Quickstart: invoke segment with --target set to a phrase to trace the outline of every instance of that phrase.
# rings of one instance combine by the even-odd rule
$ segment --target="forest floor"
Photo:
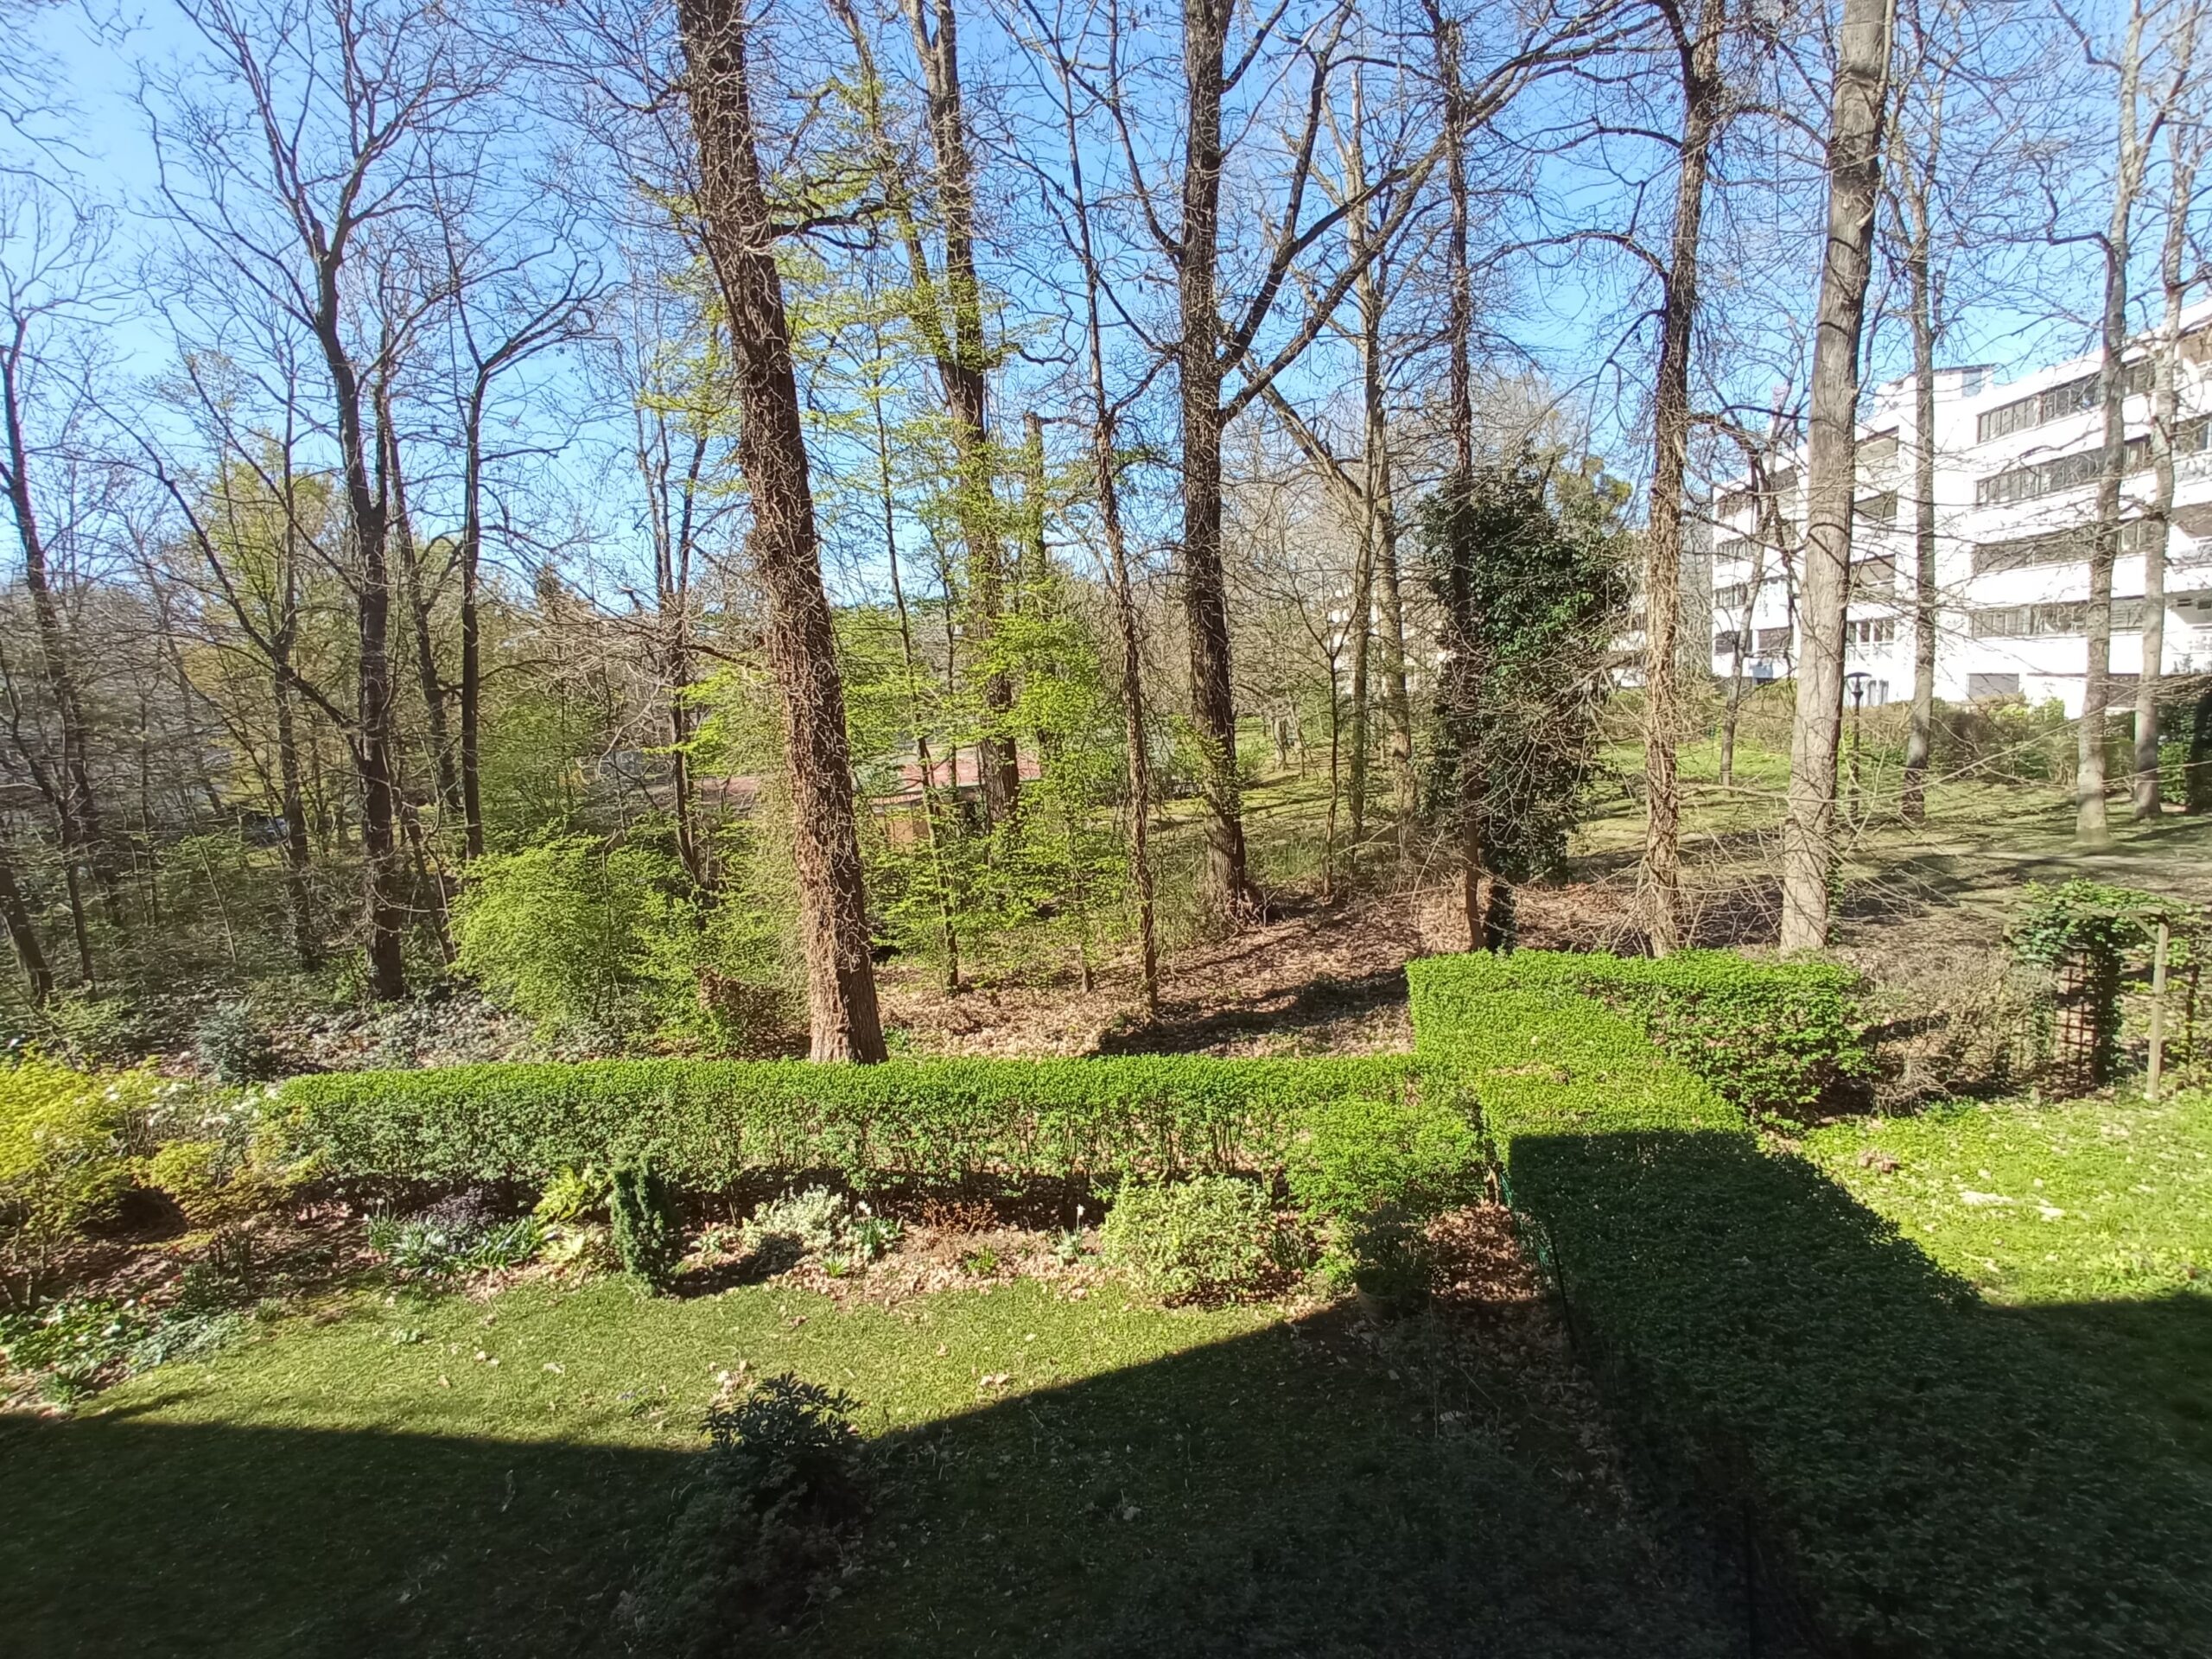
[[[1411,1046],[1403,964],[1416,957],[1466,948],[1456,887],[1433,849],[1415,847],[1402,875],[1390,847],[1375,849],[1359,880],[1339,880],[1334,900],[1311,898],[1319,866],[1315,784],[1292,772],[1263,778],[1249,794],[1254,865],[1276,897],[1268,920],[1227,940],[1205,940],[1179,912],[1169,923],[1159,1020],[1140,1023],[1135,952],[1122,950],[1096,965],[1088,993],[1068,966],[979,980],[952,995],[924,963],[893,962],[881,971],[887,1019],[907,1052],[927,1054],[1081,1054],[1151,1051],[1283,1056],[1402,1051]],[[1875,981],[1877,1015],[1936,1007],[1999,1027],[2011,1017],[2002,938],[2007,915],[2025,884],[2086,877],[2212,906],[2212,818],[2175,816],[2138,825],[2115,801],[2111,847],[2088,852],[2074,844],[2071,798],[2052,785],[1940,784],[1930,791],[1926,823],[1909,826],[1896,813],[1894,779],[1868,775],[1866,810],[1845,812],[1844,887],[1834,948]],[[1780,834],[1787,757],[1745,745],[1732,787],[1720,787],[1713,745],[1683,751],[1685,893],[1692,938],[1707,946],[1770,947],[1779,929]],[[1624,786],[1601,796],[1559,876],[1520,891],[1520,942],[1533,948],[1641,951],[1634,887],[1643,823],[1641,801]],[[1161,836],[1165,862],[1192,859],[1196,809],[1177,803]]]

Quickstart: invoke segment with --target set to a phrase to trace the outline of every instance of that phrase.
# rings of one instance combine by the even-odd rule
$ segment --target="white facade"
[[[2018,695],[2032,703],[2056,698],[2075,716],[2085,701],[2088,547],[2103,436],[2094,354],[1999,385],[1988,367],[1938,369],[1935,378],[1936,573],[1941,602],[1935,692],[1947,702]],[[1915,386],[1910,377],[1878,387],[1862,426],[1846,671],[1865,673],[1869,703],[1910,698],[1913,670]],[[1716,495],[1713,561],[1713,671],[1725,680],[1737,665],[1751,682],[1790,677],[1796,655],[1794,600],[1805,516],[1802,450],[1777,456],[1764,470],[1772,506],[1764,515],[1746,477]],[[2175,509],[2167,559],[2164,672],[2212,671],[2212,303],[2184,314]],[[2113,705],[2126,706],[2140,667],[2143,563],[2126,524],[2146,511],[2154,485],[2146,452],[2151,418],[2146,338],[2135,341],[2123,365],[2132,385],[2125,410],[2132,454],[2122,496],[2123,543],[2113,581]]]

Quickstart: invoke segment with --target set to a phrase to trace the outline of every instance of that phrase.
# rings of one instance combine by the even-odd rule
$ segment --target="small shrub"
[[[607,1211],[613,1188],[612,1178],[588,1162],[580,1168],[564,1166],[547,1182],[532,1212],[549,1225],[581,1223]]]
[[[786,1373],[757,1383],[744,1398],[711,1408],[702,1425],[712,1446],[702,1474],[687,1478],[683,1500],[657,1556],[626,1600],[626,1609],[641,1651],[691,1658],[747,1650],[804,1609],[816,1579],[835,1563],[841,1551],[841,1534],[857,1511],[855,1471],[859,1437],[849,1419],[857,1402]]]
[[[257,1020],[249,1004],[231,1001],[219,1003],[200,1020],[193,1033],[193,1045],[200,1065],[221,1084],[239,1086],[275,1077],[280,1067],[270,1035]]]
[[[300,1171],[269,1167],[221,1141],[174,1141],[159,1148],[143,1166],[143,1180],[167,1194],[194,1227],[235,1227],[282,1206],[295,1191]]]
[[[1143,1291],[1165,1301],[1212,1300],[1248,1294],[1256,1290],[1267,1270],[1273,1217],[1265,1192],[1254,1182],[1225,1176],[1198,1176],[1180,1183],[1158,1184],[1135,1180],[1123,1184],[1101,1230],[1101,1251],[1106,1261],[1127,1271]]]
[[[847,1197],[826,1187],[816,1187],[763,1204],[747,1225],[744,1235],[748,1248],[756,1254],[784,1255],[794,1260],[825,1255],[836,1250],[845,1235],[852,1208]]]
[[[1293,1153],[1288,1173],[1289,1189],[1303,1211],[1317,1218],[1350,1221],[1388,1205],[1413,1216],[1428,1216],[1468,1199],[1479,1179],[1483,1160],[1478,1135],[1465,1114],[1443,1103],[1421,1101],[1410,1103],[1355,1097],[1328,1103],[1312,1114],[1308,1138]]]
[[[67,1297],[34,1311],[0,1315],[0,1370],[34,1382],[41,1397],[53,1403],[68,1403],[124,1375],[131,1351],[153,1327],[153,1319],[133,1303],[100,1297]]]
[[[1001,1267],[1001,1258],[995,1249],[987,1246],[977,1248],[963,1254],[960,1260],[961,1268],[973,1277],[988,1277],[996,1274]]]
[[[682,1255],[680,1235],[667,1186],[650,1166],[641,1162],[620,1165],[613,1172],[609,1203],[613,1244],[624,1271],[650,1287],[664,1287]]]
[[[543,1240],[543,1229],[535,1217],[505,1218],[486,1191],[474,1189],[440,1201],[406,1217],[378,1217],[370,1221],[369,1247],[399,1271],[435,1276],[519,1266],[533,1258]]]
[[[1425,1234],[1403,1209],[1387,1203],[1361,1219],[1348,1230],[1349,1277],[1371,1307],[1387,1317],[1399,1317],[1419,1310],[1428,1300],[1434,1275],[1433,1258]]]
[[[863,1264],[881,1259],[897,1247],[902,1232],[900,1224],[894,1219],[864,1214],[853,1222],[846,1233],[849,1258],[858,1263]]]

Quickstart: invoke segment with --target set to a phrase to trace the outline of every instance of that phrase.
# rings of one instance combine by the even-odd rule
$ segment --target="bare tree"
[[[1693,14],[1672,0],[1660,0],[1659,8],[1681,88],[1681,123],[1672,241],[1662,282],[1660,348],[1653,405],[1654,459],[1649,509],[1645,533],[1643,661],[1646,825],[1639,880],[1645,934],[1655,954],[1665,955],[1681,944],[1680,860],[1681,808],[1676,751],[1682,734],[1678,638],[1683,550],[1683,501],[1691,423],[1689,375],[1699,300],[1700,243],[1713,148],[1727,115],[1721,54],[1730,24],[1726,0],[1700,0]]]
[[[83,979],[91,981],[94,969],[79,877],[91,877],[104,896],[111,918],[119,922],[116,868],[92,780],[91,740],[73,639],[59,599],[50,527],[43,521],[35,404],[49,399],[52,385],[73,386],[53,416],[61,432],[77,426],[84,401],[83,365],[62,360],[55,353],[62,329],[86,319],[95,270],[106,250],[106,219],[36,187],[16,191],[6,207],[10,257],[0,261],[0,486],[6,492],[35,626],[36,667],[59,735],[50,753],[25,758],[55,815]],[[18,748],[30,733],[17,725]]]
[[[1808,416],[1807,524],[1800,619],[1802,641],[1792,728],[1790,780],[1783,836],[1783,907],[1780,942],[1784,950],[1817,949],[1827,943],[1835,853],[1833,841],[1856,474],[1856,429],[1866,299],[1870,274],[1893,42],[1889,0],[1846,0],[1839,29],[1827,149],[1828,201]]]
[[[762,181],[753,113],[744,0],[678,0],[677,16],[685,65],[683,88],[697,152],[699,232],[725,313],[741,425],[738,454],[753,505],[750,550],[767,602],[766,646],[782,701],[784,740],[793,791],[795,849],[806,942],[812,1055],[817,1060],[879,1061],[886,1056],[873,972],[842,684],[824,587],[782,283],[772,251],[777,231]]]
[[[2197,31],[2202,22],[2200,0],[2178,0],[2183,9],[2174,25],[2171,50],[2177,109],[2167,128],[2168,173],[2165,207],[2167,218],[2159,263],[2163,311],[2152,364],[2152,421],[2148,440],[2154,474],[2153,496],[2142,524],[2143,608],[2139,671],[2135,702],[2133,816],[2138,821],[2158,817],[2162,810],[2159,755],[2159,707],[2164,652],[2165,581],[2176,486],[2175,448],[2178,425],[2182,315],[2193,275],[2188,268],[2196,181],[2208,143],[2202,90],[2190,74]]]

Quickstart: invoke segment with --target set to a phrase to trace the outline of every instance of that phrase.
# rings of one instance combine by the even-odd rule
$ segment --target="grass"
[[[624,1652],[617,1606],[665,1522],[721,1373],[791,1371],[854,1394],[876,1452],[875,1511],[820,1628],[792,1638],[793,1650],[830,1653],[1370,1653],[1723,1651],[1719,1614],[1583,1445],[1585,1422],[1552,1366],[1529,1368],[1425,1319],[1377,1334],[1339,1311],[1292,1322],[1272,1308],[1168,1312],[1130,1304],[1109,1285],[1077,1301],[1038,1281],[943,1293],[887,1309],[761,1286],[690,1300],[650,1299],[608,1281],[574,1289],[526,1284],[491,1298],[352,1295],[270,1326],[213,1362],[167,1368],[117,1389],[73,1420],[0,1420],[0,1650],[44,1655],[556,1655]]]
[[[2160,1416],[2196,1459],[2212,1464],[2212,1094],[2197,1090],[2154,1104],[2125,1095],[2046,1104],[2027,1100],[1945,1109],[1920,1117],[1850,1121],[1815,1131],[1804,1148],[1827,1173],[1994,1305],[2014,1311],[2089,1356],[2097,1371]]]

